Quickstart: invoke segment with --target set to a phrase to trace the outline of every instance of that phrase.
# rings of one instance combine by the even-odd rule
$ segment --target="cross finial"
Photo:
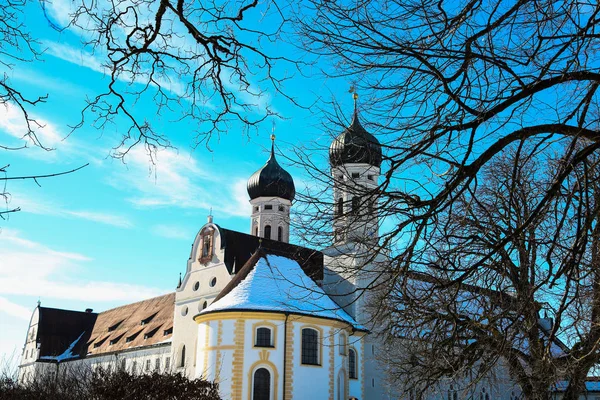
[[[357,103],[358,97],[359,97],[354,84],[350,86],[349,92],[352,93],[354,102],[354,113],[356,116],[357,112]]]

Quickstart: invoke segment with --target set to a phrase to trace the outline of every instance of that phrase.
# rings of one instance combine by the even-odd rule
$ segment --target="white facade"
[[[250,201],[252,207],[251,222],[251,235],[260,237],[289,243],[289,231],[290,219],[289,219],[291,203],[289,200],[278,197],[259,197]]]
[[[231,275],[224,263],[224,252],[221,247],[221,236],[218,228],[210,218],[208,223],[201,229],[195,238],[185,274],[180,285],[176,290],[176,295],[173,328],[173,358],[175,362],[175,370],[183,373],[189,377],[195,376],[198,361],[196,357],[198,343],[197,336],[197,325],[193,318],[210,304],[231,279]]]
[[[199,341],[205,345],[200,347],[196,359],[203,360],[202,369],[198,369],[198,375],[219,382],[221,395],[226,399],[252,399],[256,372],[263,367],[269,372],[269,383],[270,399],[347,399],[352,396],[363,399],[364,388],[362,376],[364,374],[362,333],[352,333],[351,327],[342,322],[318,318],[278,313],[254,312],[227,312],[197,316]],[[318,332],[319,338],[318,365],[302,364],[302,332],[305,328]],[[271,346],[259,346],[257,342],[257,332],[259,328],[271,330]],[[349,379],[349,351],[354,351],[355,373]]]

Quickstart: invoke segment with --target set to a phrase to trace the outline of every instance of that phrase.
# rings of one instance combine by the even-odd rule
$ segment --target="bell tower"
[[[334,184],[333,188],[334,202],[334,220],[333,224],[335,245],[351,242],[374,241],[378,239],[379,218],[376,191],[380,174],[380,168],[382,160],[382,150],[379,141],[361,125],[357,105],[358,95],[354,92],[354,112],[350,126],[334,139],[329,150],[331,173]]]
[[[251,219],[251,235],[289,243],[290,209],[295,196],[295,187],[291,175],[280,166],[276,159],[274,148],[275,135],[271,135],[271,154],[265,165],[251,176],[248,181],[247,188],[252,208]]]

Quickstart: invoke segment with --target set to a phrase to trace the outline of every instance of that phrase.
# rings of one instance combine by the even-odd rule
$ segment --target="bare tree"
[[[383,178],[376,191],[379,214],[385,221],[379,244],[369,251],[384,249],[392,254],[386,270],[379,271],[385,280],[391,307],[381,306],[377,312],[396,334],[422,317],[421,334],[430,334],[424,351],[447,349],[451,362],[444,371],[426,363],[405,371],[422,371],[425,378],[436,380],[477,365],[482,377],[500,357],[508,361],[511,374],[530,398],[544,398],[557,377],[569,379],[567,398],[576,398],[591,367],[598,361],[598,344],[595,278],[597,208],[594,181],[600,136],[598,132],[599,34],[599,5],[592,1],[558,3],[551,1],[386,1],[372,0],[336,2],[313,0],[297,21],[308,48],[317,55],[330,57],[331,65],[322,72],[332,77],[346,77],[362,93],[361,117],[367,128],[376,133],[384,148]],[[461,309],[460,296],[477,288],[486,291],[487,301],[478,298],[476,318]],[[330,228],[321,219],[316,226],[305,212],[306,234],[331,239]],[[427,290],[409,291],[406,280],[417,272],[433,279]],[[321,194],[311,207],[334,218],[334,204]],[[551,329],[540,337],[539,320],[544,309],[555,319]],[[553,353],[551,347],[555,338],[568,339],[572,348]],[[312,170],[316,179],[332,184],[328,173],[317,167]],[[415,340],[419,330],[401,333]],[[517,345],[527,340],[527,352]]]

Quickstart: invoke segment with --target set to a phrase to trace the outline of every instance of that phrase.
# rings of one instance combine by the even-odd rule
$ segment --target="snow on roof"
[[[297,262],[285,257],[268,254],[262,254],[257,261],[245,265],[249,270],[243,279],[232,288],[225,287],[226,294],[218,296],[216,301],[200,313],[200,315],[222,311],[263,311],[286,312],[343,321],[351,325],[358,330],[366,330],[329,297],[324,292],[314,281],[307,276]]]
[[[82,332],[77,339],[75,339],[63,353],[57,356],[43,356],[39,359],[45,360],[49,360],[59,362],[79,357],[79,354],[73,352],[76,345],[86,332]]]

